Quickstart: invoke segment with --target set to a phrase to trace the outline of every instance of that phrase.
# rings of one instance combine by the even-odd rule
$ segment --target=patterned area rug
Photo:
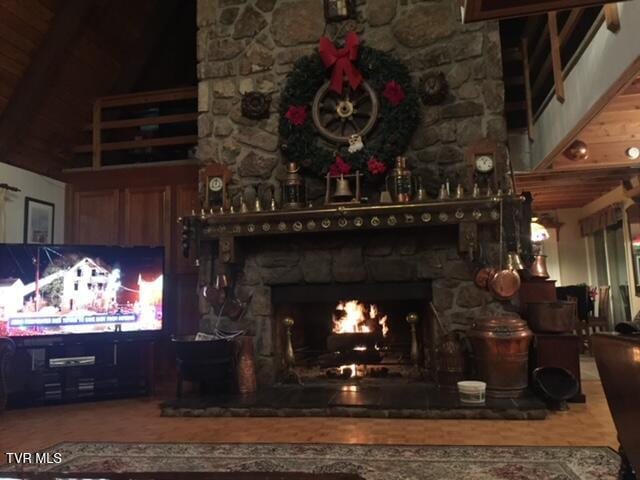
[[[63,443],[46,450],[51,453],[60,452],[62,464],[40,466],[37,471],[68,472],[181,472],[198,471],[221,472],[280,472],[347,473],[357,474],[366,480],[446,480],[450,479],[497,480],[615,480],[620,458],[613,450],[605,447],[523,447],[441,446],[388,446],[301,444],[183,444]]]

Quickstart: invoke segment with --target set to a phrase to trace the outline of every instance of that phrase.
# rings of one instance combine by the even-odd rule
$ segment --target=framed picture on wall
[[[25,197],[25,204],[24,233],[24,243],[31,244],[53,244],[54,238],[55,204],[28,197]]]

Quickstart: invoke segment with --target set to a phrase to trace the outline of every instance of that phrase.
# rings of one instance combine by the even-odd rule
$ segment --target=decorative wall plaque
[[[241,103],[241,112],[244,117],[251,119],[258,120],[268,118],[271,102],[271,97],[268,95],[263,93],[252,91],[254,92],[248,92],[243,95]]]
[[[423,76],[420,85],[420,92],[422,100],[425,105],[436,105],[442,103],[445,99],[449,90],[447,82],[443,72],[437,72],[429,73]]]

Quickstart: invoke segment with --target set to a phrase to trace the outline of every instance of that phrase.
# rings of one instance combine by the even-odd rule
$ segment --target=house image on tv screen
[[[23,293],[25,289],[25,286],[21,279],[13,278],[8,278],[6,279],[0,279],[0,319],[10,315],[14,315],[23,308]]]
[[[120,273],[119,269],[108,270],[89,258],[84,258],[64,273],[60,309],[71,311],[85,309],[100,312],[108,311],[116,305],[118,288],[120,288]]]

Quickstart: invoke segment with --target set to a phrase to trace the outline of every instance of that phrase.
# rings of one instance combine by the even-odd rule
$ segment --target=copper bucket
[[[257,390],[257,386],[255,366],[255,359],[253,343],[253,337],[249,336],[240,336],[235,339],[236,359],[236,375],[239,394],[248,394],[253,393]]]
[[[487,396],[495,398],[516,398],[522,395],[528,384],[528,361],[529,349],[533,335],[525,321],[514,315],[504,315],[477,320],[468,333],[475,359],[478,379],[487,383]]]

